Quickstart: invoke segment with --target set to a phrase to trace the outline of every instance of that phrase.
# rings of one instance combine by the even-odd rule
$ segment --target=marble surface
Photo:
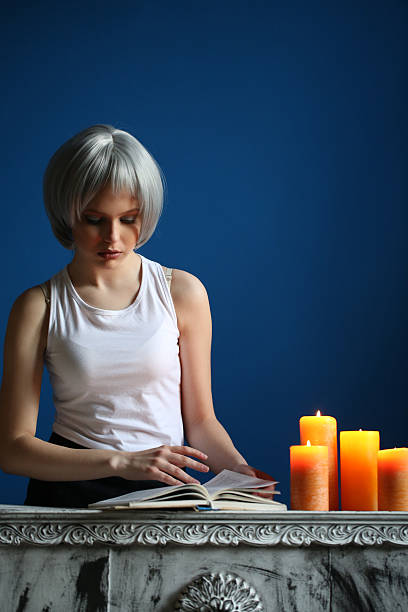
[[[258,612],[313,612],[408,611],[408,513],[291,512],[262,514],[178,511],[164,512],[69,510],[0,506],[0,612],[96,611],[139,612],[201,611]]]

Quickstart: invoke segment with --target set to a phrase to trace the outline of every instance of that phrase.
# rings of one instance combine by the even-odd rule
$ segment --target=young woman
[[[44,175],[44,203],[55,235],[62,245],[73,250],[73,261],[44,284],[27,289],[14,303],[6,332],[4,367],[0,401],[0,460],[3,471],[30,477],[26,505],[84,507],[98,500],[149,487],[196,482],[185,470],[186,466],[200,472],[228,469],[253,475],[262,474],[249,467],[214,414],[211,392],[211,316],[206,290],[197,277],[185,271],[168,269],[136,252],[153,234],[163,207],[163,187],[161,171],[147,150],[131,134],[108,125],[96,125],[80,132],[61,146],[50,160]],[[35,437],[42,373],[44,362],[49,371],[56,411],[52,436],[48,442]]]

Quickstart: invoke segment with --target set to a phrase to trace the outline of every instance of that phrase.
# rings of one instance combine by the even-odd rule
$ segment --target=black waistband
[[[70,440],[65,438],[54,432],[52,432],[51,437],[50,435],[49,442],[50,442],[57,445],[76,449],[86,449],[90,447],[85,447],[78,444]]]

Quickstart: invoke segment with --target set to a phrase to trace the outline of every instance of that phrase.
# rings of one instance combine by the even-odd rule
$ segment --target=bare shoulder
[[[10,313],[9,324],[12,328],[24,326],[23,327],[29,326],[35,327],[43,323],[47,316],[48,309],[43,292],[39,285],[27,289],[23,293],[18,296],[13,305]]]
[[[198,277],[184,270],[174,269],[172,277],[171,288],[172,297],[178,299],[197,300],[199,301],[207,298],[207,292],[205,287]]]
[[[209,316],[209,305],[207,292],[205,287],[199,278],[186,271],[177,269],[173,269],[171,285],[171,293],[179,324],[179,329],[187,323],[195,318],[203,316]]]
[[[21,313],[29,313],[34,314],[37,312],[40,314],[46,311],[46,304],[44,294],[40,286],[36,285],[27,289],[21,294],[17,298],[14,303],[12,309]]]

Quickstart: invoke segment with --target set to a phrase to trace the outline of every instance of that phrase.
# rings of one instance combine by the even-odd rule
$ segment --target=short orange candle
[[[330,416],[321,416],[319,410],[315,416],[305,416],[301,417],[299,422],[300,430],[300,441],[303,446],[309,439],[312,445],[322,445],[328,447],[329,469],[329,510],[333,511],[339,509],[338,482],[338,469],[337,446],[337,423],[335,418]]]
[[[378,492],[377,459],[379,447],[379,431],[363,431],[340,431],[340,453],[341,475],[341,504],[342,510],[367,511],[376,511],[378,507]]]
[[[328,446],[312,446],[308,440],[308,445],[296,446],[290,446],[291,488],[291,510],[326,511],[329,509],[329,492],[328,481],[329,477],[328,456]]]
[[[408,511],[408,448],[395,448],[393,449],[380,450],[378,453],[378,509],[386,511]]]

